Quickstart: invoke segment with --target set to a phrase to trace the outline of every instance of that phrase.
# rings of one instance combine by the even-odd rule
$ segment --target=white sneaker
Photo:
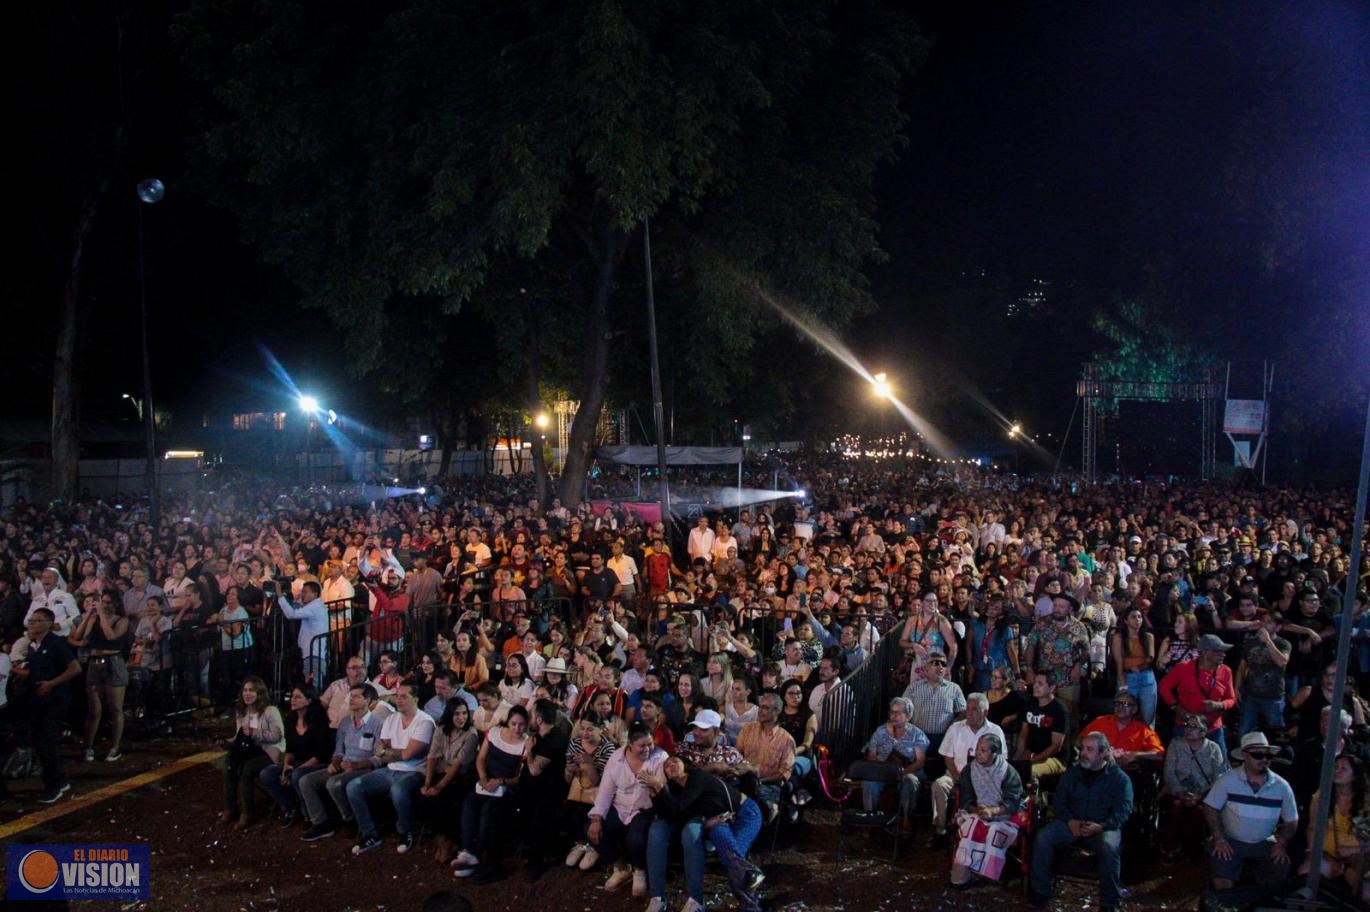
[[[686,902],[681,908],[681,912],[704,912],[704,906],[702,905],[692,898],[688,898]]]
[[[632,895],[635,897],[645,896],[648,888],[647,878],[647,874],[645,870],[634,868],[632,872]]]
[[[633,873],[631,868],[626,865],[619,864],[615,866],[612,872],[604,884],[603,889],[607,892],[613,893],[621,889],[633,879]]]
[[[478,858],[473,854],[462,849],[458,854],[449,864],[455,869],[463,869],[474,868],[479,862]]]
[[[588,871],[594,868],[597,864],[600,858],[600,854],[595,847],[587,845],[578,866],[581,871]]]
[[[565,865],[572,868],[577,867],[588,850],[589,846],[583,843],[578,843],[573,846],[565,860]]]
[[[650,901],[648,906],[646,912],[666,912],[666,904],[664,898],[660,897],[653,897]]]
[[[93,762],[95,759],[95,753],[93,749],[86,749],[83,754],[83,762]]]

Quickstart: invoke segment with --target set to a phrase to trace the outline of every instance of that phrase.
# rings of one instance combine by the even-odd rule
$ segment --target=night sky
[[[1157,287],[1241,365],[1294,357],[1277,329],[1293,319],[1325,320],[1365,299],[1370,170],[1370,6],[1362,3],[914,4],[915,17],[931,42],[928,58],[905,86],[908,143],[900,160],[881,171],[876,188],[887,263],[869,271],[880,311],[849,330],[852,347],[872,368],[890,371],[906,399],[964,439],[993,430],[961,392],[971,384],[1006,414],[1059,436],[1073,405],[1073,378],[1100,340],[1090,328],[1094,312],[1139,289]],[[120,187],[93,250],[84,411],[91,420],[132,420],[118,392],[137,392],[136,214],[131,187],[153,173],[169,185],[167,200],[144,213],[156,387],[173,408],[196,408],[211,396],[253,397],[245,382],[265,375],[256,343],[269,347],[303,383],[356,402],[383,403],[367,383],[348,378],[324,314],[299,312],[291,285],[242,246],[232,219],[206,205],[185,168],[185,95],[177,64],[152,21],[138,72],[125,73],[124,103],[137,105],[126,165],[109,178]],[[11,202],[35,226],[20,243],[13,273],[14,323],[24,339],[43,340],[59,260],[53,254],[75,197],[64,152],[83,106],[118,103],[107,60],[58,78],[45,76],[43,54],[60,22],[33,11],[20,28],[34,31],[20,67],[67,84],[28,93],[11,80],[11,116],[27,126],[18,149],[30,178],[11,188]],[[49,362],[37,344],[12,350],[0,365],[0,378],[18,392],[16,412],[45,417]],[[488,328],[464,324],[462,331],[479,340]],[[1285,252],[1274,269],[1256,268]]]

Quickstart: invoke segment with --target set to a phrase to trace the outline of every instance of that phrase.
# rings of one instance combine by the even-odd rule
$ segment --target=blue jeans
[[[304,655],[302,663],[302,669],[304,678],[312,683],[316,690],[322,691],[327,683],[324,678],[327,661],[326,653],[320,654]]]
[[[692,818],[678,828],[683,856],[687,895],[702,906],[704,902],[704,879],[705,857],[703,842],[703,818]],[[673,837],[677,830],[676,824],[663,818],[657,818],[651,823],[647,839],[648,896],[665,898],[665,893],[669,848]]]
[[[272,764],[262,769],[258,781],[283,811],[291,811],[297,809],[299,793],[299,782],[306,775],[327,768],[319,765],[302,768],[296,766],[291,772],[288,786],[283,786],[280,781],[282,768],[279,764]]]
[[[922,782],[921,773],[903,775],[898,783],[899,805],[902,816],[912,818],[917,805],[917,798]],[[863,791],[863,808],[867,811],[878,810],[880,797],[893,783],[867,780],[862,783]]]
[[[423,773],[418,771],[408,772],[385,768],[375,770],[349,782],[346,787],[347,800],[359,827],[361,838],[373,837],[378,835],[369,807],[369,799],[388,794],[397,815],[397,830],[402,835],[410,833],[413,799],[423,781]]]
[[[814,762],[811,756],[807,755],[796,755],[794,765],[792,771],[794,778],[799,779],[805,778],[814,770]]]
[[[1126,672],[1125,677],[1128,690],[1137,700],[1139,716],[1147,726],[1152,727],[1155,719],[1157,703],[1157,683],[1154,670],[1149,669]]]
[[[1284,728],[1284,719],[1285,701],[1283,697],[1266,698],[1244,695],[1242,699],[1239,733],[1239,737],[1260,728],[1273,732]]]
[[[719,824],[705,831],[706,838],[715,846],[719,859],[727,874],[732,892],[739,902],[740,912],[760,912],[760,904],[756,895],[747,890],[748,875],[756,868],[745,857],[761,828],[762,816],[757,802],[749,800],[743,802],[732,821]]]
[[[1207,739],[1216,743],[1219,747],[1222,757],[1224,768],[1229,764],[1229,758],[1226,740],[1226,728],[1221,726],[1207,734]]]
[[[1037,896],[1049,898],[1053,895],[1055,857],[1060,848],[1079,842],[1091,848],[1098,858],[1100,883],[1100,902],[1102,906],[1116,909],[1120,903],[1120,889],[1119,885],[1121,865],[1120,852],[1121,834],[1119,830],[1106,830],[1094,836],[1077,839],[1070,831],[1066,821],[1053,820],[1039,831],[1033,843],[1031,871],[1031,890]]]
[[[618,814],[617,809],[612,806],[602,820],[601,836],[597,848],[604,866],[609,867],[625,855],[629,864],[636,869],[644,870],[648,867],[647,860],[649,833],[655,815],[650,811],[639,811],[628,824],[624,824]]]

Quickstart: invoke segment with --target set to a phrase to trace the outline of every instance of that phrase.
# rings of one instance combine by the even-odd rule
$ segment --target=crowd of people
[[[266,802],[307,841],[346,835],[358,855],[385,847],[413,853],[420,843],[458,878],[487,883],[505,877],[517,852],[534,878],[557,860],[665,909],[669,858],[681,854],[687,912],[702,908],[705,859],[716,856],[742,909],[756,910],[764,875],[749,851],[762,829],[797,819],[811,800],[832,793],[819,778],[824,712],[846,679],[879,653],[902,689],[848,771],[868,812],[891,807],[905,830],[926,812],[928,850],[950,850],[950,881],[959,888],[1003,875],[1007,847],[1030,836],[1032,896],[1051,896],[1055,858],[1068,844],[1087,843],[1098,857],[1102,906],[1118,907],[1121,849],[1148,806],[1183,835],[1167,851],[1209,864],[1216,888],[1275,878],[1319,862],[1305,843],[1327,730],[1339,731],[1332,823],[1320,857],[1327,875],[1362,894],[1366,851],[1366,706],[1358,696],[1370,683],[1370,620],[1363,589],[1368,566],[1349,568],[1349,495],[1202,485],[1110,485],[1080,489],[977,471],[930,471],[925,462],[806,456],[788,466],[809,497],[702,516],[678,536],[612,508],[537,503],[525,477],[454,478],[421,494],[370,505],[333,502],[329,493],[243,486],[174,500],[156,529],[134,503],[23,504],[6,510],[0,537],[0,707],[42,770],[45,803],[67,794],[60,737],[80,734],[83,762],[121,762],[126,714],[159,721],[171,704],[233,719],[224,771],[224,826],[258,827]],[[1330,706],[1332,653],[1346,598],[1354,600],[1350,687],[1342,706]],[[268,657],[287,671],[270,685],[261,672]]]

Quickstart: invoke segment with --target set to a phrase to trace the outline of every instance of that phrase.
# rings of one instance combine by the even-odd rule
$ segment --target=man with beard
[[[1045,907],[1052,896],[1055,858],[1061,848],[1079,842],[1091,848],[1098,858],[1100,883],[1100,909],[1117,910],[1120,904],[1121,830],[1133,810],[1132,782],[1112,761],[1112,748],[1106,736],[1094,731],[1083,738],[1079,763],[1064,774],[1053,801],[1055,818],[1038,832],[1033,848],[1030,902],[1037,907]]]

